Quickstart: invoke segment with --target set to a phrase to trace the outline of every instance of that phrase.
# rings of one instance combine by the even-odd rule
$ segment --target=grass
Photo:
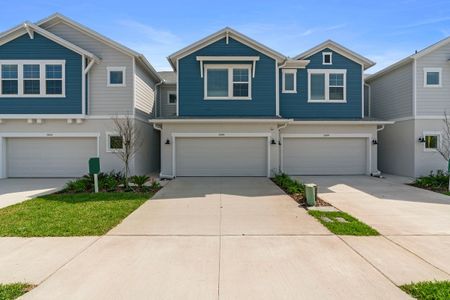
[[[22,283],[14,283],[12,284],[0,284],[0,300],[10,300],[15,299],[21,296],[29,291],[33,288],[33,286],[28,284]]]
[[[414,283],[406,285],[400,286],[401,289],[413,297],[420,300],[446,300],[450,299],[450,281],[426,281],[424,282]]]
[[[0,209],[0,236],[31,237],[58,236],[75,236],[102,235],[118,224],[127,216],[141,205],[153,195],[150,193],[103,193],[93,194],[54,194],[33,199],[15,205]]]
[[[333,233],[337,235],[342,235],[365,236],[376,236],[380,234],[374,229],[355,218],[344,212],[327,212],[311,210],[307,212],[319,221]],[[336,217],[340,217],[348,221],[345,223],[337,221]],[[327,222],[322,219],[322,217],[326,217],[332,220],[332,222]]]

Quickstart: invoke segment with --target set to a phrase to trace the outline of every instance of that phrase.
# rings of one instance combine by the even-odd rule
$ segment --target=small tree
[[[124,184],[127,189],[129,185],[130,165],[131,160],[143,144],[143,141],[140,137],[140,130],[136,126],[134,118],[128,115],[124,116],[117,116],[113,118],[114,127],[116,132],[122,139],[123,149],[120,151],[114,152],[121,160],[124,164],[124,176],[125,180]]]
[[[446,161],[448,165],[450,158],[450,121],[448,117],[447,112],[444,112],[444,119],[443,121],[444,125],[443,130],[441,134],[440,141],[438,141],[437,150]],[[448,189],[450,192],[450,175],[449,178],[449,182]]]

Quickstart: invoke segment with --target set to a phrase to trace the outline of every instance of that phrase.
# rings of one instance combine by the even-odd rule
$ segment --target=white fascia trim
[[[205,61],[251,61],[253,66],[253,70],[252,75],[253,79],[255,77],[256,67],[256,61],[259,61],[260,57],[258,56],[198,56],[197,55],[196,60],[200,62],[200,66],[201,78],[203,78],[203,65]]]
[[[179,104],[180,100],[179,91],[179,72],[177,71],[176,74],[177,78],[176,89],[177,100],[176,107],[176,116],[179,116]],[[179,59],[177,59],[176,62],[176,71],[177,69],[178,70],[179,64]]]
[[[280,98],[279,91],[279,70],[277,61],[273,62],[275,63],[275,100],[276,116],[280,116],[280,105],[279,96]]]
[[[99,137],[101,133],[97,132],[0,132],[0,136],[3,137],[7,138],[12,137],[48,137],[46,138],[53,137]]]
[[[212,137],[219,138],[242,137],[257,137],[266,138],[267,142],[267,156],[266,160],[267,166],[267,172],[266,176],[270,178],[271,162],[270,146],[271,144],[271,133],[269,132],[267,133],[172,133],[172,171],[173,177],[176,177],[176,138],[181,137],[188,137],[190,138],[195,137],[203,138]]]
[[[293,121],[289,124],[295,125],[299,125],[302,124],[307,125],[305,124],[318,125],[386,125],[393,124],[396,122],[394,121],[356,121],[358,120],[352,121],[344,121],[346,120],[340,121],[339,120],[333,121],[319,121],[321,120],[314,121],[310,120],[312,121]]]
[[[196,123],[270,123],[281,124],[288,123],[294,120],[290,119],[149,119],[148,122],[153,123],[160,124],[191,123],[195,124]]]
[[[424,69],[423,67],[424,83],[424,87],[427,88],[438,88],[442,87],[442,68],[440,67],[425,67]],[[439,75],[439,84],[436,85],[427,83],[427,73],[430,72],[437,72]]]
[[[86,115],[82,114],[0,114],[0,119],[71,119],[69,118],[76,119],[82,119],[86,118]]]

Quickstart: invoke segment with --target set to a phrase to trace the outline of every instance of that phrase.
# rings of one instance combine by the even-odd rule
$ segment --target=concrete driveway
[[[24,299],[363,299],[411,299],[395,285],[417,279],[426,280],[449,278],[448,274],[382,237],[374,243],[386,249],[379,261],[366,258],[351,245],[352,241],[343,239],[331,234],[269,180],[264,178],[177,178],[105,236],[100,238],[40,283],[38,287],[25,295]],[[384,263],[385,259],[396,264]]]
[[[13,179],[0,179],[0,209],[7,206],[22,202],[41,195],[52,193],[58,190],[60,190],[69,179],[65,178],[15,178]]]

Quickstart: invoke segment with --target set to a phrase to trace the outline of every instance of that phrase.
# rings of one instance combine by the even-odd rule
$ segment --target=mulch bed
[[[299,193],[294,194],[290,194],[284,189],[280,187],[283,191],[296,201],[300,206],[307,207],[306,197],[303,194]],[[326,206],[332,206],[332,205],[317,196],[316,203],[315,207]]]
[[[450,193],[449,192],[447,188],[447,186],[433,187],[424,186],[415,184],[416,183],[407,183],[407,185],[408,185],[419,188],[435,192],[448,195],[446,194]]]

